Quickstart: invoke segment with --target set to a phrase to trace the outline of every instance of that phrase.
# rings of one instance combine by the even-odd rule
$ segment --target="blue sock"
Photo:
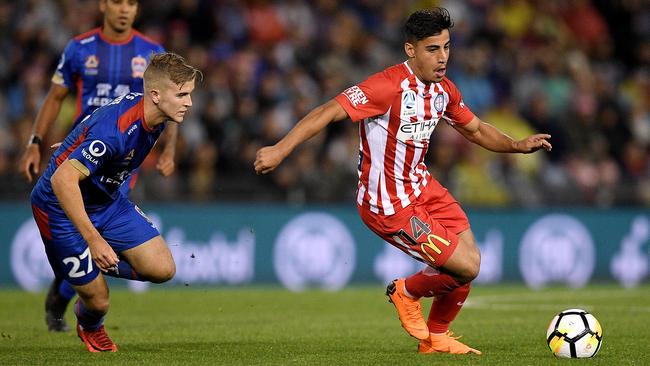
[[[76,295],[76,291],[74,289],[67,281],[63,280],[60,285],[58,291],[60,296],[64,299],[68,301],[69,301]]]
[[[75,303],[74,309],[79,325],[85,330],[90,331],[94,331],[98,329],[103,323],[105,313],[103,313],[87,309],[80,298]]]
[[[148,280],[136,272],[126,260],[119,260],[117,267],[117,271],[111,270],[104,272],[105,275],[113,277],[126,279],[131,280],[143,281],[148,281]]]

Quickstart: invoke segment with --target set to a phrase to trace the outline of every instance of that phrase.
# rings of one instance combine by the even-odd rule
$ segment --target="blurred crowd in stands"
[[[453,18],[451,58],[448,73],[475,114],[516,138],[538,131],[552,134],[553,152],[524,155],[494,154],[472,145],[446,124],[440,124],[434,132],[428,160],[432,173],[466,206],[516,206],[581,205],[601,207],[650,204],[650,4],[645,0],[470,0],[464,1],[344,0],[190,0],[168,1],[141,0],[136,29],[183,56],[204,72],[205,79],[194,94],[194,106],[180,130],[176,173],[169,179],[156,174],[154,158],[144,165],[134,194],[136,200],[222,202],[354,203],[358,149],[358,126],[348,120],[335,124],[300,148],[272,175],[255,176],[252,164],[257,148],[275,142],[312,108],[385,67],[404,61],[402,24],[413,10],[433,6],[448,7]],[[31,187],[16,172],[16,165],[63,48],[71,37],[100,25],[101,19],[96,0],[47,0],[0,1],[0,160],[0,199],[26,200]],[[74,112],[74,99],[69,98],[46,144],[62,140],[69,128]]]

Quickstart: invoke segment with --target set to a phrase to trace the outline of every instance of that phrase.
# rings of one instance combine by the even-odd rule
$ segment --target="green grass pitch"
[[[106,322],[108,332],[121,349],[117,354],[89,354],[73,332],[62,334],[47,333],[43,319],[43,294],[30,294],[15,290],[0,290],[0,365],[66,365],[70,364],[133,365],[492,365],[563,365],[576,363],[595,365],[650,365],[650,285],[628,290],[612,285],[598,285],[579,290],[556,288],[534,291],[518,286],[476,286],[452,329],[455,333],[464,335],[463,340],[483,352],[483,356],[467,355],[420,355],[416,353],[417,342],[402,330],[392,305],[388,303],[381,287],[353,287],[334,293],[315,291],[292,293],[276,288],[192,288],[162,287],[146,293],[136,294],[117,288],[111,295],[111,310]],[[559,311],[572,307],[584,308],[594,314],[604,327],[604,344],[594,359],[566,360],[556,359],[545,344],[545,331],[550,320]],[[74,325],[72,315],[68,312],[68,322]],[[423,308],[428,310],[428,299]]]

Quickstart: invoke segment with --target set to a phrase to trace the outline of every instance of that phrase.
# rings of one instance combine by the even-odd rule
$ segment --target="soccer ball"
[[[552,352],[558,357],[563,358],[587,358],[595,356],[602,344],[602,329],[600,324],[594,316],[585,310],[579,309],[569,309],[561,312],[552,319],[547,330],[547,343]]]

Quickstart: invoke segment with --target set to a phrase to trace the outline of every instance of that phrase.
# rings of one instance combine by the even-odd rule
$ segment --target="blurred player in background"
[[[163,47],[132,28],[138,11],[138,0],[99,0],[100,10],[103,14],[103,26],[80,35],[70,41],[62,55],[52,80],[51,87],[34,122],[32,134],[19,164],[19,169],[30,183],[40,170],[42,142],[51,126],[58,116],[63,101],[71,90],[76,90],[76,115],[73,123],[73,127],[99,107],[107,104],[114,98],[133,92],[143,92],[143,73],[152,54],[163,52]],[[68,329],[64,319],[65,310],[74,294],[72,287],[60,278],[55,278],[46,296],[46,321],[49,331],[64,331]],[[177,133],[177,127],[171,124],[166,133],[167,142],[156,167],[162,175],[168,176],[174,172],[174,158]],[[123,185],[122,191],[126,196],[137,180],[133,177]]]
[[[360,146],[358,171],[359,175],[357,199],[358,209],[363,222],[380,237],[428,266],[423,270],[405,279],[397,279],[388,285],[387,294],[396,308],[402,325],[408,333],[419,340],[419,352],[463,354],[481,352],[458,341],[449,330],[449,325],[459,312],[470,290],[470,283],[479,273],[480,255],[466,215],[453,196],[430,175],[424,162],[431,134],[439,122],[444,120],[470,141],[492,151],[508,153],[530,153],[542,148],[550,151],[549,134],[537,134],[517,141],[476,117],[463,102],[460,93],[452,82],[445,77],[450,51],[450,29],[453,25],[447,9],[435,8],[412,13],[406,24],[404,48],[408,58],[405,62],[391,67],[344,91],[332,100],[314,109],[276,144],[259,150],[254,165],[257,174],[265,174],[274,170],[298,145],[315,135],[330,123],[350,118],[359,124]],[[428,321],[424,320],[419,301],[420,297],[434,297]]]
[[[34,187],[31,197],[33,213],[44,243],[49,262],[56,276],[70,283],[79,296],[74,309],[77,320],[77,333],[90,352],[110,351],[116,353],[117,347],[104,331],[103,320],[109,306],[109,291],[104,275],[122,278],[160,283],[170,280],[175,275],[175,264],[170,251],[158,231],[138,207],[121,192],[121,187],[144,160],[165,128],[165,122],[181,123],[192,103],[190,94],[194,89],[196,79],[202,77],[200,71],[186,64],[183,58],[173,53],[153,55],[144,74],[144,93],[129,93],[98,109],[76,126],[53,155],[43,175]]]

